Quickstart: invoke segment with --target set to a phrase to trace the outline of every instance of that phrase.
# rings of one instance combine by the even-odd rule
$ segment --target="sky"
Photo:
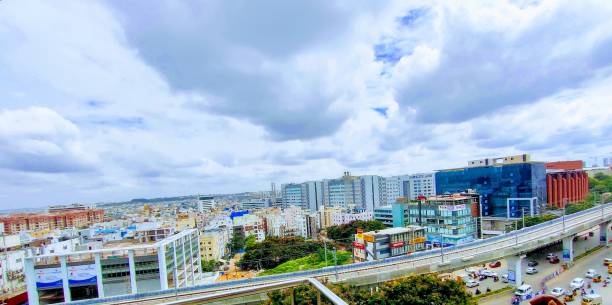
[[[327,0],[289,1],[277,0],[145,1],[62,1],[0,0],[0,207],[5,208],[41,207],[52,204],[105,202],[164,196],[268,190],[272,181],[276,184],[339,177],[346,169],[353,174],[399,175],[463,166],[471,159],[529,153],[535,161],[581,159],[612,152],[612,1],[403,1]]]

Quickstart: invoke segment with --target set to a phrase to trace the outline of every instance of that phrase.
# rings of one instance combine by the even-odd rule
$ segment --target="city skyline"
[[[100,1],[82,2],[0,1],[0,67],[0,140],[0,204],[4,207],[26,208],[77,202],[108,202],[179,195],[267,190],[272,180],[278,184],[339,177],[344,170],[356,175],[401,175],[462,166],[470,159],[530,153],[536,161],[585,160],[612,152],[612,110],[610,106],[612,78],[612,4],[605,2],[576,3],[569,1],[533,2],[512,1],[483,5],[459,3],[400,2],[376,3],[330,2],[212,2],[198,4],[171,0],[152,8],[144,2]]]

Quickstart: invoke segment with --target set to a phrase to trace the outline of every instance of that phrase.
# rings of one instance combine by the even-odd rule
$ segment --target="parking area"
[[[584,277],[584,273],[590,268],[597,269],[603,275],[607,275],[607,268],[605,271],[602,262],[605,256],[612,256],[611,249],[605,249],[580,260],[571,268],[565,272],[561,272],[562,256],[562,248],[561,244],[555,244],[529,253],[523,262],[522,266],[523,276],[523,281],[527,284],[532,286],[534,291],[540,290],[543,279],[548,276],[556,272],[560,274],[546,283],[548,290],[546,293],[550,293],[550,289],[559,286],[563,288],[567,288],[574,277]],[[574,255],[577,256],[599,245],[599,234],[598,229],[592,229],[592,236],[589,236],[588,232],[582,232],[574,242]],[[511,304],[511,299],[515,293],[512,292],[506,292],[491,298],[487,298],[480,300],[479,304]],[[478,288],[481,292],[485,291],[481,288],[490,286],[492,290],[498,289],[507,285],[501,281],[497,282],[487,279],[482,282]],[[507,266],[505,260],[500,260],[501,266],[497,268],[491,268],[487,265],[487,269],[495,271],[501,276],[507,272]],[[608,293],[612,293],[612,286],[595,288],[595,291],[604,290],[605,294],[604,299],[604,304],[611,304],[612,302],[606,303],[606,300],[612,300],[612,296],[608,296]],[[551,264],[546,258],[549,253],[556,255],[561,259],[561,263]],[[530,274],[526,273],[530,261],[536,262],[535,268],[538,273]],[[468,288],[473,294],[476,288]],[[568,304],[580,304],[575,301],[574,303],[568,302]],[[529,304],[525,301],[520,304]],[[480,264],[480,268],[484,267]]]

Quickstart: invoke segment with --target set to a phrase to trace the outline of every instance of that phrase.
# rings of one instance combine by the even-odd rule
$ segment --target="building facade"
[[[385,205],[387,206],[382,206],[375,209],[374,210],[373,219],[382,222],[385,226],[389,228],[393,227],[393,218],[392,205]]]
[[[436,183],[435,181],[436,177],[434,173],[421,173],[415,174],[409,176],[408,194],[404,197],[414,200],[419,196],[423,196],[428,197],[436,194]]]
[[[143,292],[193,286],[198,284],[201,279],[201,268],[198,231],[191,228],[155,243],[146,244],[136,243],[116,243],[99,249],[82,251],[73,251],[61,254],[49,254],[25,257],[24,266],[29,304],[38,305],[43,298],[47,302],[49,298],[61,297],[58,301],[69,302],[77,300]]]
[[[466,196],[459,194],[445,195],[433,196],[426,199],[412,201],[400,202],[393,204],[393,219],[394,227],[404,227],[408,225],[416,225],[424,227],[427,235],[427,244],[434,246],[444,245],[444,247],[469,242],[477,238],[477,219],[473,214],[478,213],[478,197],[472,196]]]
[[[33,231],[49,229],[50,230],[70,228],[86,228],[91,225],[96,223],[103,222],[104,218],[104,210],[100,209],[89,209],[91,208],[62,211],[58,211],[57,208],[47,213],[26,213],[9,215],[0,217],[0,223],[4,223],[4,234],[10,235],[19,233],[19,232],[32,230]]]
[[[369,261],[382,259],[402,255],[408,254],[425,249],[425,228],[417,226],[409,226],[398,228],[392,228],[381,230],[355,234],[355,239],[353,243],[353,253],[356,261]]]
[[[539,204],[547,203],[546,172],[543,162],[519,162],[513,159],[511,163],[505,164],[496,163],[486,166],[473,166],[455,169],[443,170],[435,172],[436,194],[449,194],[463,192],[468,189],[473,189],[481,196],[482,210],[483,216],[514,218],[521,217],[522,210],[532,215],[539,213]]]
[[[378,206],[386,205],[390,205],[395,202],[399,198],[404,198],[408,197],[410,192],[409,187],[409,183],[410,175],[401,175],[395,176],[385,177],[386,193],[386,203]]]
[[[387,179],[380,176],[372,175],[360,176],[361,183],[361,187],[363,199],[362,198],[363,206],[366,210],[371,211],[378,207],[386,204],[387,200],[388,190]]]

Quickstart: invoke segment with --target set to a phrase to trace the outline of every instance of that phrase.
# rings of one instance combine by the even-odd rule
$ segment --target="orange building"
[[[85,209],[81,210],[76,210],[61,212],[55,212],[40,214],[30,213],[32,214],[16,214],[0,217],[0,223],[4,223],[4,234],[16,234],[22,231],[32,230],[61,229],[73,227],[80,228],[85,228],[94,223],[102,222],[104,218],[104,210],[100,209]]]
[[[588,187],[589,185],[588,176],[586,172],[582,170],[583,161],[577,160],[575,161],[565,161],[553,162],[545,164],[547,171],[547,191],[549,206],[554,207],[563,208],[566,203],[570,203],[579,202],[585,200],[588,194]]]

